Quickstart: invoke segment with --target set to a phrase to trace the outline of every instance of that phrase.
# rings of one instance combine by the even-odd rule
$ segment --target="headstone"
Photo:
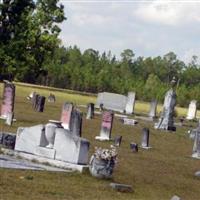
[[[197,108],[197,104],[196,106],[197,101],[196,100],[192,100],[189,105],[188,111],[186,119],[191,120],[195,119],[196,118]]]
[[[82,131],[82,113],[77,109],[73,109],[71,113],[70,127],[70,131],[72,134],[72,135],[76,136],[81,137]]]
[[[62,110],[61,116],[61,120],[60,120],[62,123],[62,125],[64,128],[69,130],[70,128],[71,115],[73,108],[73,104],[68,102],[67,102],[65,103],[64,104]]]
[[[194,174],[196,177],[200,177],[200,171],[196,171],[198,172],[194,172],[196,173]]]
[[[110,110],[121,112],[123,113],[125,110],[127,102],[127,98],[126,96],[114,93],[102,92],[104,93],[98,93],[98,95],[96,105],[98,107],[100,107],[101,104],[103,104],[103,108]]]
[[[87,112],[86,119],[92,119],[94,116],[94,104],[93,103],[89,103],[87,106]]]
[[[96,136],[95,139],[100,140],[110,140],[111,138],[111,133],[113,121],[114,115],[115,114],[111,111],[104,111],[102,115],[102,121],[100,133],[100,136]]]
[[[104,110],[103,103],[100,103],[99,108],[100,112],[102,112]]]
[[[16,141],[15,148],[16,151],[22,152],[35,155],[53,160],[55,160],[77,164],[83,164],[83,165],[87,164],[88,160],[89,145],[90,145],[89,141],[83,138],[78,137],[71,134],[69,130],[66,130],[62,128],[56,128],[51,125],[46,125],[46,127],[43,125],[37,125],[37,126],[26,128],[18,128]]]
[[[115,190],[121,192],[133,192],[133,189],[131,185],[122,184],[116,183],[110,183],[110,187]]]
[[[170,199],[173,200],[181,200],[181,198],[179,196],[175,195]]]
[[[116,136],[114,139],[114,146],[118,146],[118,148],[121,144],[122,138],[122,136]]]
[[[5,147],[10,149],[14,149],[15,145],[16,137],[16,135],[9,133],[0,133],[0,144],[1,144]]]
[[[43,112],[44,111],[45,99],[47,99],[43,96],[40,96],[40,94],[37,98],[36,107],[36,111],[39,112]]]
[[[37,92],[31,92],[27,97],[28,100],[32,100],[34,96],[36,93]]]
[[[33,96],[31,100],[32,104],[32,107],[35,111],[37,107],[38,97],[39,99],[39,94],[35,93],[33,93]]]
[[[172,89],[171,89],[166,93],[164,102],[163,111],[159,120],[157,124],[156,122],[154,127],[157,129],[161,129],[166,130],[176,131],[176,127],[174,125],[174,110],[176,103],[176,92]]]
[[[12,125],[13,119],[14,114],[12,113],[7,113],[7,117],[5,123],[6,124],[10,126]]]
[[[127,101],[125,109],[126,114],[132,114],[134,110],[135,100],[135,93],[133,92],[129,92],[127,97]]]
[[[122,120],[124,125],[132,125],[133,126],[137,124],[138,122],[138,121],[133,119],[123,118],[123,120]]]
[[[142,131],[142,137],[141,144],[141,148],[147,149],[151,148],[149,145],[149,129],[147,128],[143,128]]]
[[[131,144],[130,142],[130,147],[133,153],[134,151],[134,153],[138,152],[138,144],[132,142]]]
[[[150,110],[148,116],[153,119],[156,117],[157,105],[157,99],[156,101],[155,99],[151,101],[150,106]]]
[[[12,83],[8,81],[4,81],[3,97],[1,109],[1,117],[5,119],[8,117],[9,113],[13,113],[14,109],[15,93],[15,85]]]
[[[194,142],[193,148],[193,152],[192,156],[193,158],[197,158],[200,159],[200,129],[197,129]]]
[[[48,102],[53,103],[55,103],[56,99],[54,94],[50,93],[50,95],[48,97]]]

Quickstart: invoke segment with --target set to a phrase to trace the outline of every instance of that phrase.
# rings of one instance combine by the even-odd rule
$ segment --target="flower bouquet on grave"
[[[112,176],[113,171],[115,164],[117,160],[117,152],[115,147],[113,146],[112,145],[110,149],[104,149],[100,147],[98,149],[96,146],[95,151],[95,152],[92,156],[90,160],[89,167],[90,172],[92,175],[93,176],[99,178],[111,178]]]

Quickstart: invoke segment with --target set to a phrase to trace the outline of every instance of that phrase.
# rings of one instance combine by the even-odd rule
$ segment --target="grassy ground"
[[[185,200],[196,200],[200,199],[200,179],[194,177],[194,172],[200,169],[200,160],[191,159],[192,147],[193,143],[189,138],[186,131],[196,126],[196,122],[186,122],[184,127],[177,127],[177,133],[154,130],[152,122],[139,121],[138,125],[133,127],[122,125],[118,118],[115,118],[113,127],[112,136],[122,135],[122,144],[118,151],[118,162],[115,169],[112,180],[100,180],[90,176],[89,174],[69,173],[63,173],[2,169],[0,167],[0,200],[24,200],[31,199],[44,200],[63,199],[70,200],[75,199],[110,200],[120,199],[133,200],[168,200],[175,194],[182,197]],[[84,96],[80,94],[69,94],[63,91],[53,91],[57,99],[56,104],[46,103],[45,109],[44,113],[37,113],[32,110],[30,102],[24,98],[34,89],[18,85],[16,91],[15,117],[17,120],[12,127],[1,125],[1,129],[7,131],[16,132],[18,126],[29,126],[41,123],[47,123],[49,119],[60,119],[61,108],[63,101],[71,101],[77,104],[85,104],[89,102],[95,102],[96,96]],[[94,137],[99,134],[100,129],[101,117],[97,115],[93,120],[86,120],[84,115],[82,136],[91,141],[90,156],[93,152],[95,146],[109,147],[112,142],[103,142],[95,141]],[[144,126],[150,128],[150,144],[153,148],[149,150],[145,150],[139,149],[139,152],[135,154],[131,152],[129,146],[132,141],[140,144],[141,136],[141,131]],[[115,182],[127,184],[131,184],[134,189],[134,193],[122,193],[111,190],[108,186],[110,182]],[[148,104],[141,102],[136,102],[135,108],[137,113],[148,111]],[[39,93],[48,96],[50,89],[35,88],[34,90]],[[177,108],[179,115],[184,115],[187,109],[181,108]],[[0,85],[0,94],[2,94],[2,85]],[[82,109],[83,113],[86,110]]]

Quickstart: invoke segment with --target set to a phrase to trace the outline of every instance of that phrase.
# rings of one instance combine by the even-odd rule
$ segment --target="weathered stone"
[[[114,139],[114,145],[119,147],[121,145],[122,137],[123,136],[116,136]]]
[[[87,106],[87,110],[86,119],[92,119],[94,116],[94,104],[93,103],[89,103]]]
[[[51,93],[50,92],[50,96],[49,94],[47,101],[48,99],[48,102],[53,103],[55,103],[56,99],[55,95]]]
[[[157,102],[158,104],[157,100],[153,99],[155,100],[152,100],[150,104],[150,108],[148,116],[151,118],[155,118],[156,116],[157,106]]]
[[[186,119],[191,120],[195,119],[196,118],[197,108],[197,104],[196,106],[197,101],[196,100],[192,100],[189,105],[188,111]]]
[[[116,183],[110,183],[110,186],[111,188],[120,192],[133,192],[133,189],[131,185],[128,185]]]
[[[100,136],[96,136],[95,139],[100,140],[110,140],[111,138],[111,133],[113,121],[114,115],[115,114],[111,111],[105,111],[104,113],[103,111],[102,117],[102,121],[100,133]]]
[[[135,92],[129,92],[127,97],[127,101],[125,109],[126,114],[132,114],[134,110],[135,102]]]
[[[73,108],[73,104],[68,102],[64,103],[63,106],[61,116],[61,120],[60,120],[62,123],[62,125],[64,128],[69,130],[70,128],[71,115]]]
[[[133,153],[134,151],[134,153],[138,152],[138,144],[134,143],[130,143],[130,147]]]
[[[14,109],[15,93],[15,85],[12,83],[8,81],[4,81],[3,97],[1,109],[1,117],[5,118],[5,119],[7,118],[9,113],[13,113]]]
[[[5,147],[10,149],[14,149],[16,140],[16,135],[15,135],[11,133],[0,133],[0,144],[1,144]]]

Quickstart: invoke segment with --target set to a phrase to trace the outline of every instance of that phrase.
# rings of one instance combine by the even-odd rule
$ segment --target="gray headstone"
[[[56,99],[54,94],[50,93],[50,95],[48,97],[48,102],[53,103],[55,103]]]
[[[161,116],[157,124],[156,122],[154,127],[157,129],[161,129],[166,130],[176,131],[176,127],[174,125],[174,111],[176,103],[176,92],[172,89],[171,89],[166,93],[165,97],[163,109]]]
[[[138,144],[134,143],[130,143],[130,147],[133,153],[134,151],[134,153],[138,152]]]
[[[43,112],[44,111],[45,99],[47,99],[43,96],[39,96],[37,97],[36,106],[36,111],[39,112]]]
[[[186,119],[191,120],[195,119],[196,118],[197,108],[197,104],[196,106],[197,101],[196,100],[192,100],[189,105],[188,111]]]
[[[89,103],[87,106],[87,110],[86,119],[92,119],[94,116],[94,104],[93,103]]]
[[[5,148],[14,149],[16,140],[16,135],[15,135],[11,133],[1,133],[0,136],[0,144],[2,144]]]
[[[8,117],[9,113],[13,113],[14,109],[15,93],[15,85],[12,83],[8,81],[4,81],[3,97],[1,109],[1,117],[5,118],[6,119]]]
[[[121,145],[122,137],[123,136],[116,136],[114,139],[114,145],[119,147]]]
[[[197,158],[199,158],[200,160],[200,129],[197,129],[194,142],[193,148],[193,152],[192,157]]]
[[[14,113],[7,113],[7,117],[5,123],[6,124],[10,126],[12,125]]]
[[[170,199],[173,200],[181,200],[181,198],[179,196],[175,195]]]
[[[63,104],[61,116],[61,120],[60,120],[62,123],[62,125],[64,128],[69,130],[70,128],[71,115],[73,108],[73,104],[68,102],[67,102]]]
[[[102,115],[102,121],[100,133],[100,136],[98,136],[94,137],[98,140],[110,140],[111,138],[111,133],[113,121],[114,115],[115,114],[111,111],[104,111]]]
[[[122,120],[124,125],[132,125],[133,126],[137,124],[138,122],[138,121],[133,119],[123,118],[123,120]]]
[[[132,114],[134,110],[135,102],[135,92],[129,92],[127,97],[127,101],[125,109],[126,114]]]
[[[142,130],[142,134],[141,147],[144,148],[149,148],[149,129],[147,128],[143,128]]]
[[[70,128],[70,130],[73,136],[74,135],[80,137],[81,137],[82,131],[82,113],[77,109],[73,109],[73,111],[71,113]]]
[[[128,185],[116,183],[110,183],[110,187],[115,190],[121,192],[133,192],[133,189],[131,185]]]
[[[151,118],[155,118],[156,117],[157,105],[157,100],[152,100],[150,104],[150,110],[148,116]]]

